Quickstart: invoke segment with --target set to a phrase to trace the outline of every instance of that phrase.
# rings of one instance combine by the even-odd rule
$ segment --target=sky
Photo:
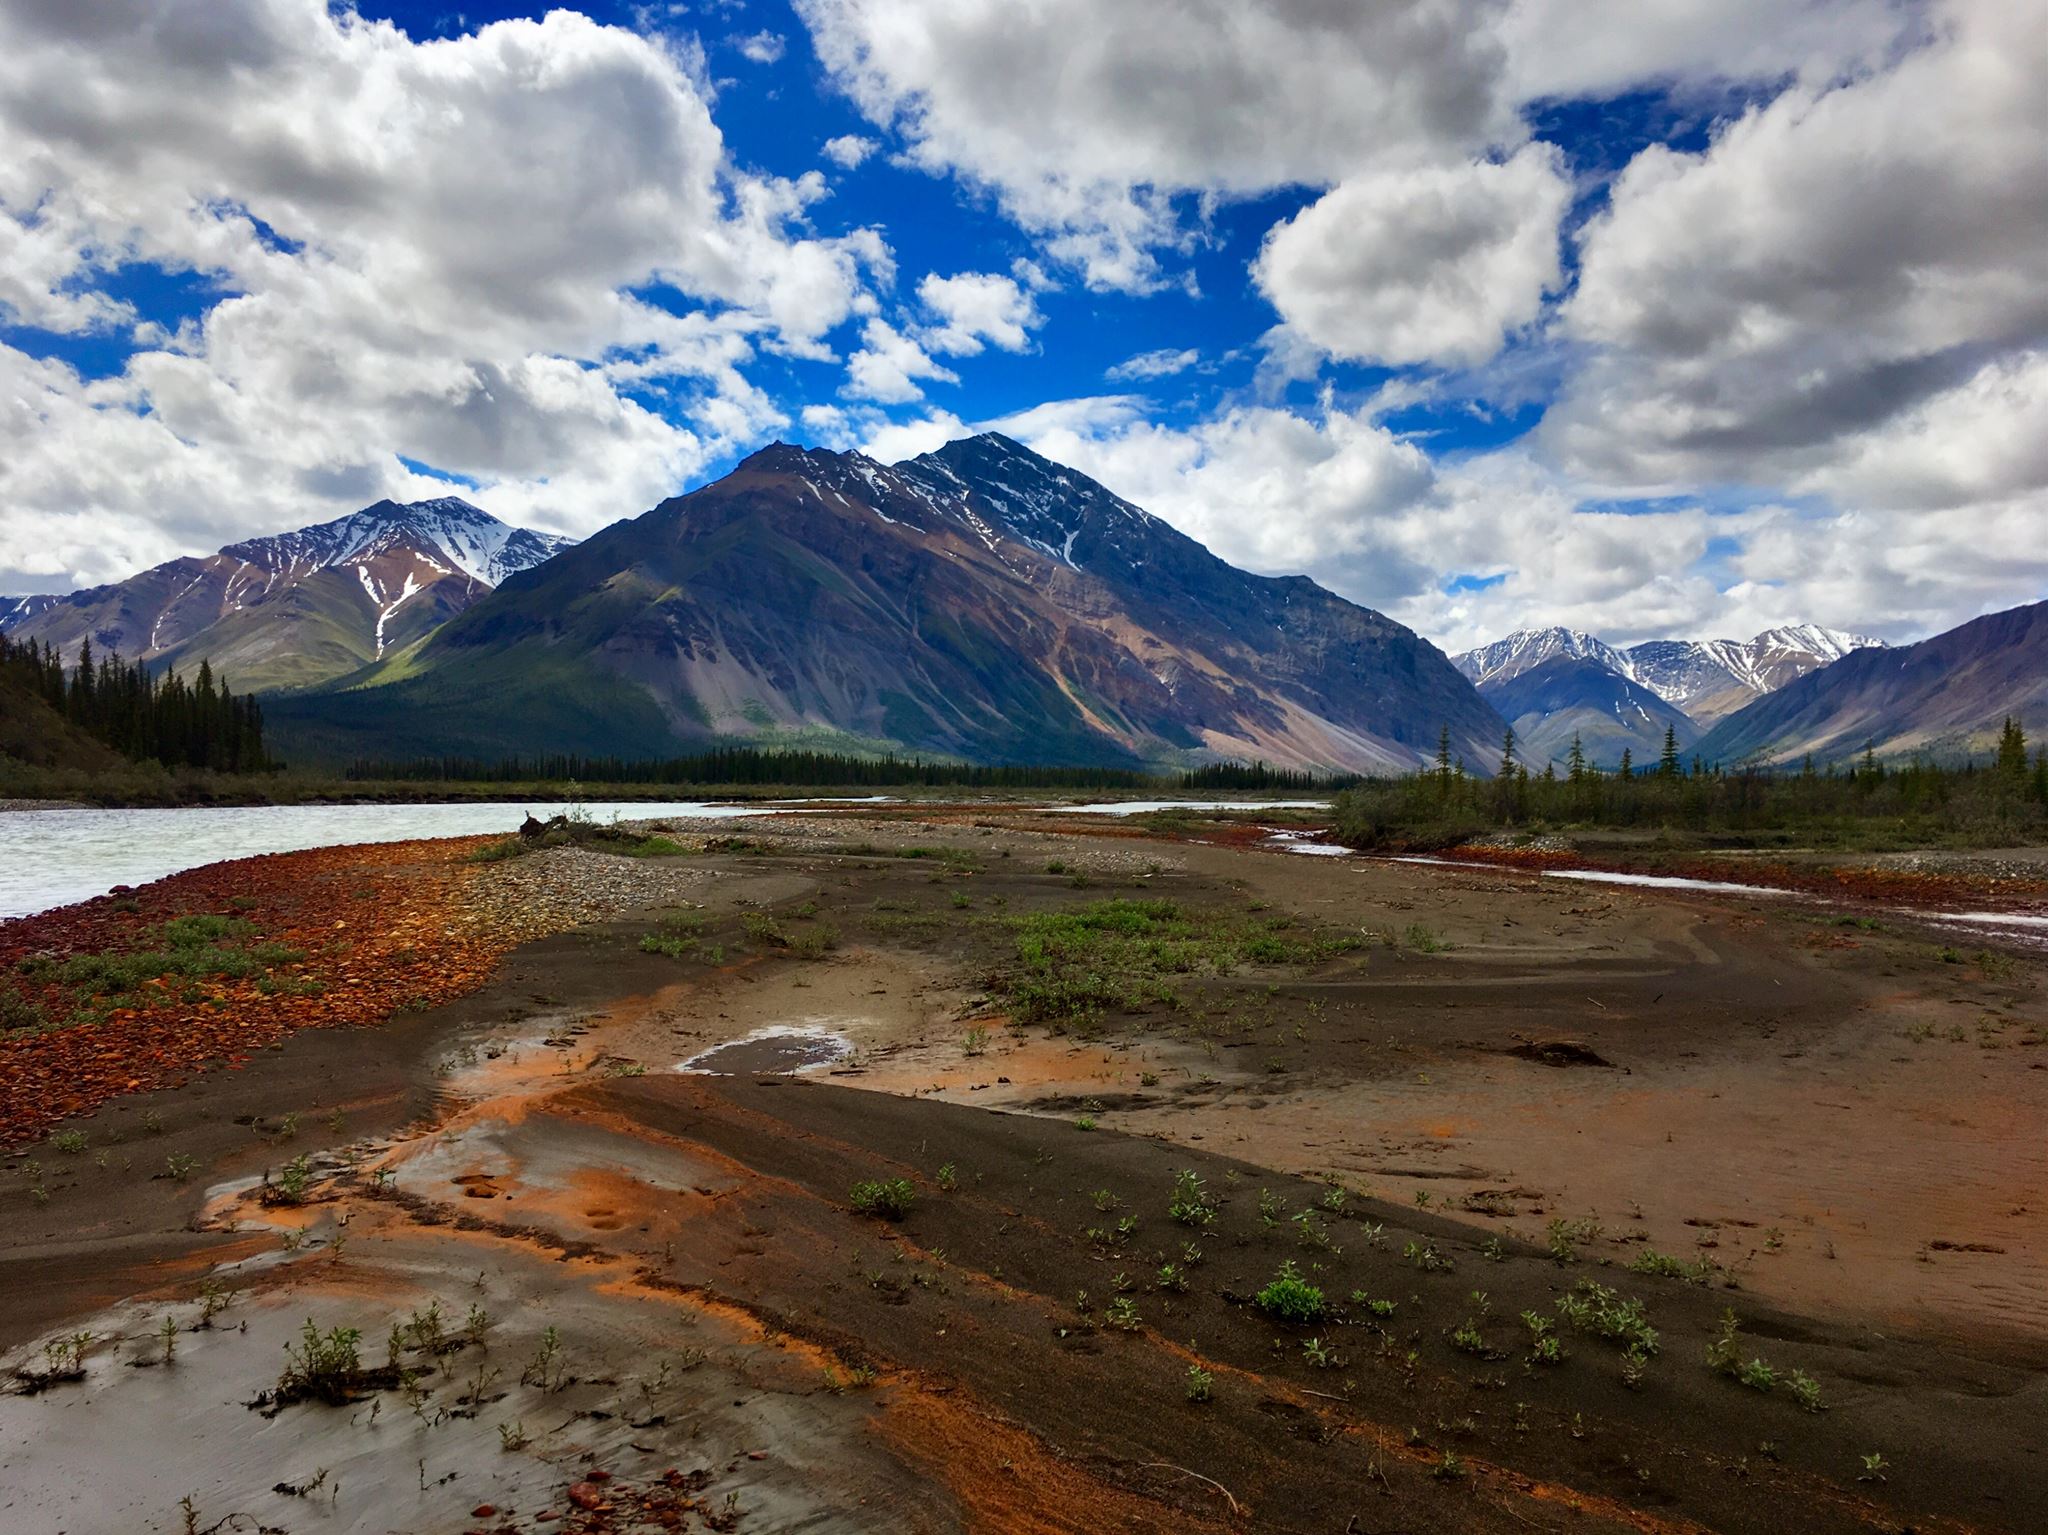
[[[2048,6],[2025,0],[699,0],[561,8],[361,0],[0,0],[0,593],[63,591],[368,505],[456,492],[508,521],[581,536],[710,480],[777,438],[897,459],[994,428],[1091,475],[1250,570],[1312,577],[1455,650],[1519,629],[1562,622],[1609,638],[1734,637],[1802,621],[1903,641],[2048,594]]]

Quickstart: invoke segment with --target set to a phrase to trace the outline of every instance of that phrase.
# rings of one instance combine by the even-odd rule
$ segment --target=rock
[[[603,1491],[598,1485],[587,1481],[579,1481],[568,1488],[566,1495],[569,1501],[578,1508],[587,1511],[595,1510],[602,1506],[604,1499]]]

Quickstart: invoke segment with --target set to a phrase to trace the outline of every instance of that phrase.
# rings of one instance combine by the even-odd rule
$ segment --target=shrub
[[[915,1190],[907,1178],[855,1182],[850,1192],[850,1202],[857,1212],[892,1221],[900,1221],[906,1217],[915,1201]]]
[[[1622,1298],[1617,1292],[1590,1280],[1583,1280],[1572,1294],[1557,1299],[1557,1310],[1577,1330],[1588,1331],[1644,1356],[1655,1355],[1658,1350],[1658,1334],[1648,1323],[1644,1307],[1639,1300]]]
[[[1298,1325],[1312,1324],[1324,1316],[1327,1308],[1323,1291],[1305,1280],[1292,1260],[1283,1261],[1274,1278],[1256,1294],[1255,1303],[1259,1309],[1279,1320]]]

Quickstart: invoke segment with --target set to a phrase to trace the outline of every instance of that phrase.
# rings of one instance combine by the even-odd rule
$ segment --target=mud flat
[[[2048,1526],[2048,1029],[2039,952],[1871,903],[1583,885],[1520,872],[1315,858],[1116,822],[1084,834],[1000,812],[918,813],[675,829],[680,854],[624,861],[570,847],[482,865],[463,844],[286,856],[233,881],[201,871],[132,894],[133,912],[82,908],[0,934],[43,980],[44,1031],[8,1040],[17,1105],[82,1061],[97,1084],[61,1116],[18,1109],[0,1179],[0,1526],[30,1530],[1610,1531],[2031,1531]],[[52,1014],[98,956],[188,916],[226,915],[303,956],[256,975],[133,997],[103,1020]],[[313,932],[352,922],[348,951],[315,950]],[[272,1009],[280,976],[319,1001]],[[122,1074],[139,1040],[170,1065]]]

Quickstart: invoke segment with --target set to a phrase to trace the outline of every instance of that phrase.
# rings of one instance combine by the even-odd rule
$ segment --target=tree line
[[[67,668],[54,646],[0,636],[0,677],[16,688],[41,698],[63,719],[89,737],[134,760],[157,762],[168,768],[196,768],[235,773],[271,771],[276,767],[264,746],[262,712],[254,697],[235,695],[204,659],[190,680],[170,670],[156,675],[140,662],[130,663],[111,650],[95,658],[89,639],[81,642],[76,664]]]
[[[392,760],[359,758],[346,771],[351,780],[489,783],[574,782],[588,784],[858,787],[1069,788],[1073,789],[1238,792],[1323,792],[1357,780],[1351,776],[1334,778],[1257,763],[1216,763],[1177,773],[1155,773],[1133,768],[1023,764],[980,765],[920,757],[871,756],[810,750],[728,746],[693,754],[653,760],[574,754],[544,754],[489,760],[457,755]]]
[[[1535,774],[1521,757],[1513,729],[1505,733],[1501,758],[1490,777],[1475,776],[1452,754],[1448,731],[1442,733],[1435,763],[1406,778],[1359,783],[1338,796],[1338,836],[1355,846],[1446,846],[1493,831],[1574,825],[1616,828],[1667,828],[1703,833],[1825,832],[1831,828],[1865,836],[1885,823],[1902,835],[1941,834],[2036,836],[2048,831],[2048,749],[2030,753],[2020,721],[2006,718],[1992,763],[1945,766],[1919,761],[1886,765],[1869,746],[1855,763],[1817,765],[1809,755],[1797,769],[1735,768],[1684,758],[1670,729],[1655,761],[1639,766],[1627,750],[1612,773],[1591,764],[1576,737],[1561,772],[1549,761]]]

